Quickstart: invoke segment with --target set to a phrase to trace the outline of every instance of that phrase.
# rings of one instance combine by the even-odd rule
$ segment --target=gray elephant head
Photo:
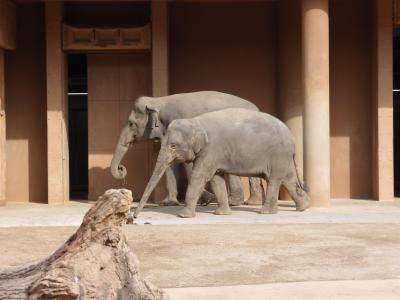
[[[161,148],[157,160],[153,173],[148,183],[141,199],[139,205],[135,211],[135,218],[139,213],[147,201],[150,195],[168,167],[172,164],[178,162],[187,162],[185,163],[193,162],[197,156],[208,142],[207,134],[203,128],[192,120],[180,119],[182,120],[176,120],[171,123],[168,128],[165,136],[162,140]]]
[[[130,146],[139,141],[153,139],[162,137],[164,130],[163,124],[160,121],[158,107],[152,103],[152,97],[141,97],[135,102],[134,107],[130,115],[126,124],[123,128],[119,137],[111,164],[111,172],[114,178],[119,179],[125,178],[127,173],[126,168],[121,163],[122,160]]]

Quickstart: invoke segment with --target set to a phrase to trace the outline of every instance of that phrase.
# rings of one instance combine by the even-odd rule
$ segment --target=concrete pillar
[[[373,13],[374,22],[373,45],[373,82],[372,86],[373,98],[372,118],[373,122],[373,194],[375,199],[380,200],[392,200],[394,197],[394,181],[393,158],[393,66],[392,23],[392,0],[374,0]]]
[[[301,9],[302,17],[302,52],[303,74],[304,110],[304,172],[305,180],[310,189],[309,193],[313,206],[319,206],[324,207],[329,206],[330,200],[330,142],[329,119],[329,5],[328,0],[302,0],[302,5]]]
[[[168,4],[166,0],[162,0],[158,1],[152,1],[152,44],[152,90],[155,97],[168,95]],[[162,201],[166,195],[166,187],[165,176],[157,186],[153,194],[153,200],[156,202]],[[152,152],[153,156],[152,160],[153,164],[153,170],[155,163],[161,145],[154,143]]]
[[[4,75],[5,69],[4,65],[5,61],[5,51],[2,49],[0,49],[0,206],[5,204],[6,200],[6,130],[5,99],[5,77]]]
[[[16,48],[16,6],[14,2],[7,0],[2,0],[0,3],[0,206],[5,204],[6,200],[6,125],[5,102],[5,49],[12,50]]]
[[[168,18],[167,1],[152,1],[152,72],[153,96],[163,96],[168,95]]]
[[[301,51],[301,27],[300,0],[282,0],[278,2],[279,30],[278,36],[279,52],[279,65],[278,70],[279,84],[279,117],[289,128],[295,137],[296,147],[295,151],[297,155],[295,157],[300,177],[303,177],[303,105],[302,82],[302,69],[301,64],[302,60]]]
[[[65,63],[65,57],[62,48],[62,35],[63,3],[60,1],[46,1],[46,58],[47,80],[47,147],[48,151],[47,155],[48,171],[48,204],[63,203],[69,201],[69,179],[68,156],[67,123],[67,113]]]

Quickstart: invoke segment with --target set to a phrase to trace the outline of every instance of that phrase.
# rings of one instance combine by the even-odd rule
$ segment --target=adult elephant
[[[232,108],[223,110],[207,113],[191,119],[176,120],[171,123],[163,139],[161,148],[156,165],[133,217],[137,217],[152,191],[157,184],[166,169],[172,164],[178,162],[194,162],[192,176],[186,193],[185,207],[178,212],[178,216],[187,218],[195,216],[196,204],[202,190],[207,182],[210,182],[219,204],[215,214],[224,215],[231,214],[224,179],[224,174],[234,174],[240,176],[253,176],[262,178],[268,181],[268,186],[261,210],[263,214],[277,213],[278,209],[277,203],[280,186],[284,186],[296,204],[296,210],[303,211],[308,208],[310,201],[303,183],[299,178],[294,158],[295,148],[294,138],[287,126],[275,117],[264,113],[237,108]]]
[[[161,139],[165,134],[168,127],[171,122],[177,119],[181,119],[192,118],[203,114],[228,108],[242,108],[255,111],[260,111],[253,103],[236,96],[224,93],[212,91],[203,91],[199,92],[177,94],[161,97],[141,97],[136,100],[134,107],[119,137],[111,164],[111,172],[114,178],[118,179],[122,179],[126,177],[127,171],[121,162],[129,147],[136,142],[154,139]],[[177,165],[173,165],[166,170],[166,175],[168,195],[162,203],[171,205],[178,204],[177,195],[177,188],[178,176]],[[229,176],[230,204],[235,205],[243,204],[244,196],[240,178],[236,176]],[[262,197],[259,179],[255,178],[250,178],[250,195],[249,202],[258,202]],[[190,177],[191,169],[191,164],[184,164],[188,178]]]

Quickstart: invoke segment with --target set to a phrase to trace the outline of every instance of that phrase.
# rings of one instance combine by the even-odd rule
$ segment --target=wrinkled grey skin
[[[196,204],[205,185],[209,180],[217,198],[219,206],[214,214],[231,214],[223,178],[224,174],[232,174],[240,176],[251,176],[263,178],[269,181],[261,213],[277,213],[277,204],[279,189],[282,184],[295,202],[297,211],[302,211],[309,207],[309,198],[298,176],[294,158],[295,145],[293,136],[285,124],[269,114],[241,109],[233,108],[209,113],[190,119],[175,120],[170,125],[165,136],[162,141],[162,145],[153,174],[146,188],[138,207],[133,216],[137,217],[152,191],[169,165],[175,162],[193,162],[192,174],[186,194],[185,206],[177,215],[181,217],[194,217]]]
[[[236,96],[224,93],[209,91],[179,94],[162,97],[142,97],[136,100],[134,107],[120,135],[111,164],[111,172],[114,178],[119,179],[123,179],[127,174],[127,169],[120,163],[128,150],[129,146],[136,142],[154,139],[161,139],[165,134],[167,128],[171,122],[177,119],[183,119],[195,117],[205,113],[233,107],[243,108],[251,110],[258,111],[258,108],[252,103]],[[177,191],[178,173],[175,165],[170,167],[166,170],[166,174],[168,194],[167,198],[163,201],[166,204],[177,204]],[[230,200],[232,205],[237,205],[242,204],[244,197],[240,178],[236,176],[229,176]],[[258,188],[260,182],[257,178],[250,179],[251,193],[250,199],[259,198],[263,196]],[[186,174],[190,177],[191,169],[191,165],[185,165]]]

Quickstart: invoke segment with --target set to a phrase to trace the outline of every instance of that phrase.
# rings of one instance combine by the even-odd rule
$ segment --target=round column
[[[330,147],[329,114],[329,0],[302,0],[302,64],[304,103],[303,129],[304,133],[304,175],[306,183],[310,189],[309,194],[312,206],[324,207],[329,206],[330,200]]]

